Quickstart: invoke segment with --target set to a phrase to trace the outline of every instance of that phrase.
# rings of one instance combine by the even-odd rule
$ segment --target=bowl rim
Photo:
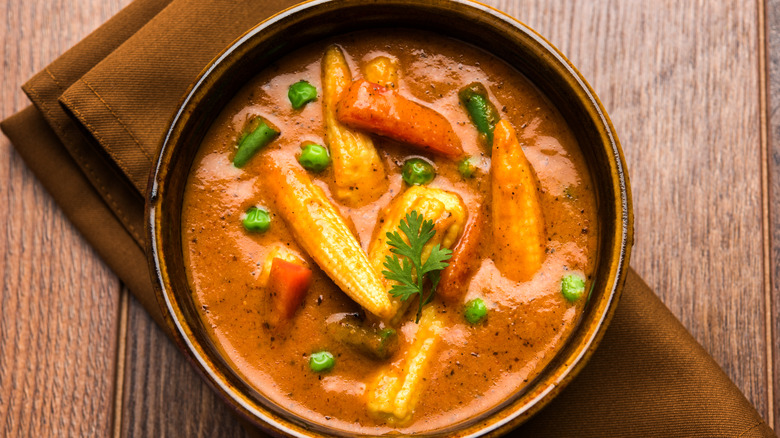
[[[497,9],[474,0],[449,0],[447,2],[471,9],[478,14],[484,14],[509,26],[515,31],[524,33],[542,47],[552,58],[549,62],[558,66],[577,86],[578,97],[596,112],[594,122],[603,130],[601,147],[607,152],[613,189],[617,195],[616,202],[616,240],[610,248],[613,260],[604,297],[588,332],[563,365],[550,376],[548,383],[520,406],[514,407],[515,402],[505,406],[493,414],[511,411],[506,415],[492,415],[484,421],[467,425],[459,436],[501,435],[525,421],[551,401],[582,369],[602,339],[606,328],[614,315],[626,277],[633,238],[633,216],[630,186],[623,152],[611,121],[599,99],[589,84],[568,59],[554,46],[536,31],[519,20]],[[163,240],[159,225],[163,198],[160,194],[162,184],[167,174],[166,157],[170,157],[181,132],[181,125],[186,124],[186,112],[204,83],[214,71],[238,49],[266,28],[308,9],[327,4],[355,5],[361,0],[308,0],[280,11],[259,23],[230,44],[204,68],[189,88],[168,125],[156,157],[148,185],[145,210],[147,239],[147,256],[156,296],[166,323],[171,330],[175,341],[191,363],[211,387],[239,413],[256,425],[275,433],[287,436],[304,437],[319,434],[255,403],[251,403],[251,398],[226,381],[213,362],[200,347],[175,298],[165,260],[160,251]],[[368,0],[363,3],[378,3],[408,7],[411,0]]]

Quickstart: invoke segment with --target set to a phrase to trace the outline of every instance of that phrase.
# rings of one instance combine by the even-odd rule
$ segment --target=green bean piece
[[[465,178],[472,178],[477,170],[476,161],[475,157],[468,157],[458,162],[458,170],[461,175]]]
[[[476,298],[467,302],[465,308],[464,312],[464,316],[467,321],[472,324],[477,324],[483,320],[487,315],[487,307],[484,301],[480,298]]]
[[[408,185],[424,185],[429,183],[436,177],[436,172],[433,165],[425,159],[419,158],[413,158],[405,161],[402,170],[402,178]]]
[[[335,364],[335,358],[330,352],[326,351],[319,351],[311,354],[309,361],[309,365],[311,370],[315,372],[324,372],[329,370],[333,368]]]
[[[561,293],[568,301],[572,302],[576,301],[582,297],[585,291],[585,281],[579,274],[571,274],[562,278],[561,287]]]
[[[316,100],[318,95],[316,87],[315,87],[305,80],[302,80],[291,85],[288,90],[288,97],[293,108],[297,110],[301,108],[310,102]]]
[[[325,331],[328,336],[335,341],[346,345],[360,353],[374,359],[381,360],[387,359],[397,351],[398,347],[398,336],[396,330],[389,328],[378,330],[367,326],[356,316],[352,314],[337,314],[329,318],[326,322]]]
[[[244,227],[247,231],[261,233],[267,231],[270,227],[271,220],[268,211],[262,208],[255,207],[251,207],[247,212],[242,222]]]
[[[256,118],[249,124],[250,128],[254,125],[258,125],[246,135],[242,137],[239,143],[237,152],[233,160],[234,166],[241,168],[260,150],[280,135],[280,131],[261,118]]]
[[[314,143],[307,143],[302,146],[302,151],[298,157],[298,161],[305,169],[315,172],[320,172],[327,168],[331,161],[329,153],[325,147]]]
[[[480,83],[474,82],[462,88],[459,92],[459,99],[466,109],[472,122],[475,126],[480,134],[480,139],[488,146],[492,146],[493,140],[493,134],[495,126],[500,121],[500,116],[496,108],[489,99],[487,89]]]

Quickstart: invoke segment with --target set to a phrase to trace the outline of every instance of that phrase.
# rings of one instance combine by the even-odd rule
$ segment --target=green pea
[[[408,185],[424,185],[430,183],[435,178],[436,174],[434,167],[431,163],[424,159],[420,158],[413,158],[405,161],[402,170],[402,178]]]
[[[315,172],[322,172],[330,163],[330,158],[328,150],[324,147],[320,145],[312,143],[308,143],[302,146],[302,151],[298,158],[299,163],[308,170]]]
[[[269,229],[271,220],[268,211],[262,208],[252,207],[247,211],[243,221],[243,226],[248,231],[261,233],[266,231]]]
[[[294,109],[299,109],[310,102],[316,100],[317,96],[317,89],[307,81],[302,80],[291,85],[288,90],[288,97]]]
[[[572,302],[576,301],[582,297],[585,291],[585,281],[579,274],[570,274],[562,279],[561,288],[561,293],[567,300]]]
[[[465,306],[464,315],[467,321],[472,324],[476,324],[482,321],[487,315],[487,307],[484,301],[480,298],[476,298],[467,302]]]
[[[475,157],[468,157],[461,160],[458,164],[458,170],[461,175],[465,178],[472,178],[477,170],[476,161]]]
[[[330,352],[326,351],[321,351],[313,353],[310,357],[309,362],[310,369],[315,372],[324,372],[329,370],[333,368],[335,364],[335,358]]]

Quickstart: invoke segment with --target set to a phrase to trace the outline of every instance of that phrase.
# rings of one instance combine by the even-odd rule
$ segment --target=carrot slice
[[[432,109],[412,101],[402,96],[396,91],[365,80],[356,80],[343,95],[337,107],[337,118],[343,123],[354,128],[362,129],[453,158],[460,157],[464,155],[459,137],[455,134],[450,123],[444,116]]]
[[[270,306],[268,318],[270,323],[274,326],[292,318],[296,311],[300,306],[311,283],[312,273],[310,269],[299,264],[290,262],[280,258],[273,258],[268,281],[268,294],[270,301]]]
[[[480,246],[480,239],[484,223],[484,208],[481,204],[475,211],[471,213],[464,230],[462,236],[454,248],[452,256],[449,261],[449,266],[442,271],[440,283],[436,293],[445,300],[452,302],[460,299],[465,291],[469,277],[474,267],[474,262]]]

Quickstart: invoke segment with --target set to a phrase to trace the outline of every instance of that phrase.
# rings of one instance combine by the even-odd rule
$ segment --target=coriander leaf
[[[442,270],[448,266],[447,260],[449,260],[452,254],[450,250],[445,248],[441,248],[439,244],[438,244],[433,247],[429,256],[422,267],[422,271],[426,272],[438,271]]]
[[[387,233],[388,240],[387,243],[391,247],[390,252],[411,259],[415,256],[415,252],[403,239],[397,231],[392,233]]]
[[[390,291],[391,294],[398,297],[403,301],[408,299],[418,293],[418,289],[417,289],[416,285],[405,285],[397,284],[393,285]]]
[[[431,284],[430,288],[430,292],[427,298],[424,302],[423,305],[427,304],[431,301],[433,297],[433,293],[436,289],[440,281],[441,277],[441,271],[433,271],[429,273],[429,277]]]
[[[412,280],[412,267],[407,258],[399,260],[397,256],[392,257],[387,256],[384,266],[389,270],[381,272],[387,279],[395,281],[399,283],[392,286],[390,293],[394,296],[399,296],[402,300],[406,300],[417,292],[417,285]]]
[[[405,301],[419,294],[417,319],[419,323],[423,306],[431,301],[440,279],[440,271],[447,267],[452,253],[449,249],[443,248],[438,244],[433,246],[427,259],[423,263],[422,254],[425,246],[436,234],[433,221],[424,219],[422,215],[413,210],[400,222],[398,228],[404,235],[406,239],[397,231],[386,233],[388,245],[393,256],[387,255],[384,264],[386,270],[381,273],[389,280],[396,282],[390,289],[390,294]],[[426,280],[429,280],[430,286],[425,288]]]

